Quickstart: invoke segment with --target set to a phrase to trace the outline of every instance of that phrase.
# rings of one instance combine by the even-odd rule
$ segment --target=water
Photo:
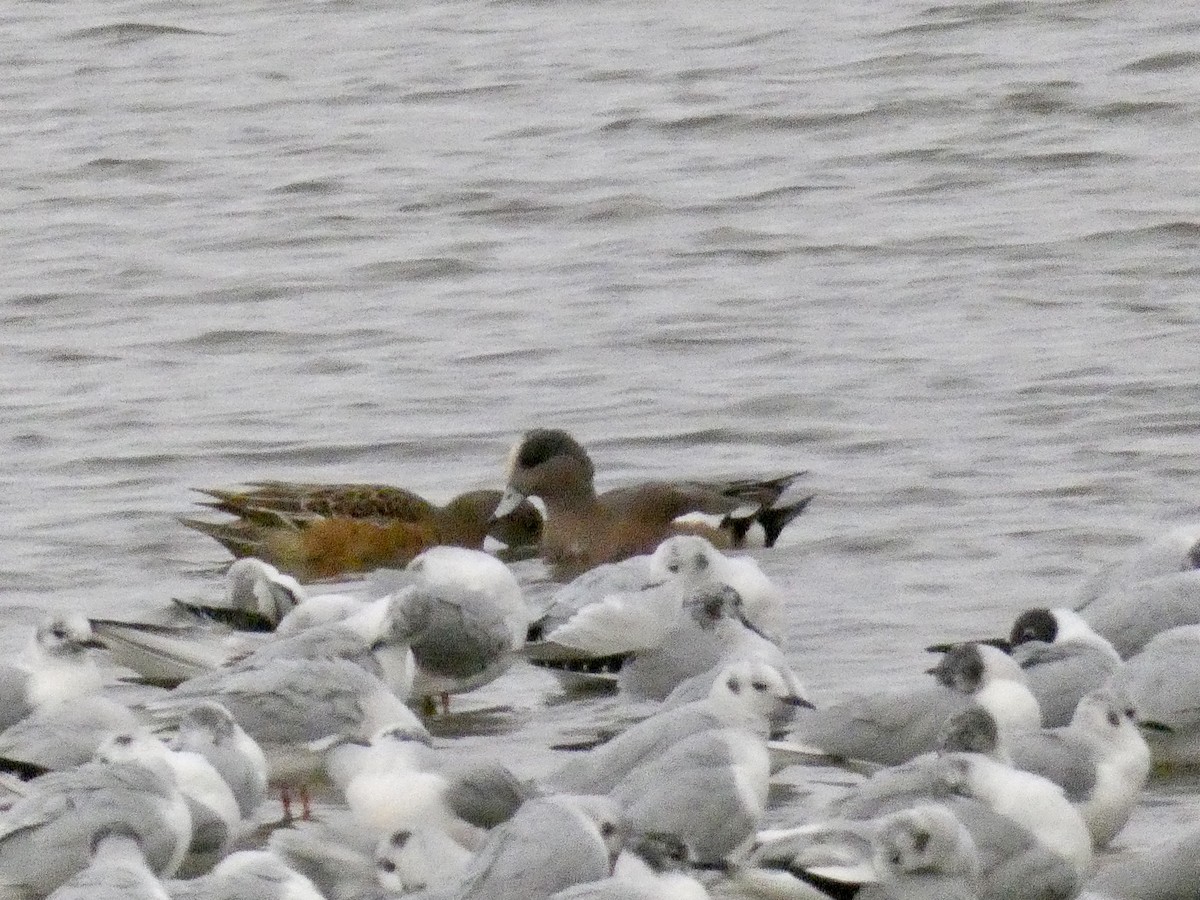
[[[1200,116],[1200,12],[1190,3],[1044,2],[791,4],[503,2],[12,2],[0,40],[0,367],[4,505],[0,517],[0,596],[10,644],[46,606],[138,616],[169,598],[217,592],[223,553],[174,519],[193,512],[191,488],[263,478],[388,481],[442,500],[465,488],[500,485],[504,454],[521,430],[534,425],[568,428],[593,451],[603,486],[655,476],[773,473],[806,466],[818,500],[762,564],[795,596],[790,650],[817,698],[921,676],[927,642],[1000,631],[1026,605],[1066,602],[1085,574],[1163,526],[1196,519],[1200,394],[1195,390],[1200,183],[1194,137]],[[523,714],[496,726],[514,748],[537,757],[561,726],[588,721],[592,706],[542,705],[555,689],[539,675],[515,671],[476,700],[517,704]],[[1157,782],[1125,840],[1153,839],[1200,807],[1187,782]]]

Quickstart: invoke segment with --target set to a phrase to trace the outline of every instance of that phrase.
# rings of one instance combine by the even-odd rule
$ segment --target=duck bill
[[[511,513],[526,499],[526,496],[511,486],[508,486],[491,516],[489,524],[493,524],[498,520]]]

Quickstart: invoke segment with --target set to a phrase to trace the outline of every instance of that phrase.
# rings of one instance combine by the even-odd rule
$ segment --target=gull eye
[[[758,679],[757,681],[752,682],[752,686],[756,691],[761,692],[765,692],[769,687],[767,683]]]
[[[391,860],[384,860],[379,863],[380,869],[385,872],[390,873],[394,872],[396,870],[397,866],[395,862]]]
[[[67,636],[66,630],[60,627],[52,630],[51,635],[58,639],[65,639]]]
[[[605,821],[600,827],[600,833],[605,838],[611,837],[616,832],[616,828],[615,824],[609,821]]]

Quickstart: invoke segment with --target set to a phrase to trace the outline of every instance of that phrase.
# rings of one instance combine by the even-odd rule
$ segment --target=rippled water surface
[[[6,6],[0,44],[0,295],[1,601],[11,636],[47,606],[136,615],[175,597],[218,592],[223,551],[175,521],[192,510],[192,488],[263,478],[390,481],[442,500],[467,487],[500,485],[506,449],[530,425],[567,427],[593,451],[603,486],[648,476],[774,473],[805,467],[818,499],[762,563],[795,597],[790,650],[817,698],[922,675],[924,643],[999,630],[1025,605],[1067,602],[1083,575],[1164,526],[1197,518],[1200,242],[1200,12],[1193,3],[1045,2],[638,3],[628,2],[15,2]],[[490,723],[530,758],[595,707],[556,703],[552,681],[518,669],[476,698],[520,710]],[[1193,785],[1158,781],[1126,841],[1195,816]]]

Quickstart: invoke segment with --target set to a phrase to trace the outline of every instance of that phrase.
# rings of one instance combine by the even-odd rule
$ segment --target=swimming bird
[[[1185,625],[1163,631],[1148,642],[1140,652],[1128,659],[1113,680],[1113,687],[1127,696],[1137,715],[1137,721],[1148,744],[1155,764],[1160,766],[1193,765],[1200,762],[1200,625]]]
[[[1015,661],[1000,649],[985,644],[967,643],[954,646],[930,672],[937,683],[924,687],[860,695],[801,716],[796,729],[806,742],[830,755],[891,765],[899,764],[935,747],[940,732],[949,717],[976,702],[993,713],[1001,730],[1009,731],[1041,727],[1037,702],[1024,683],[1024,675]]]
[[[747,660],[728,665],[704,699],[663,710],[635,724],[608,742],[570,759],[543,781],[553,789],[573,792],[606,794],[612,791],[631,771],[662,756],[669,748],[703,732],[734,728],[755,736],[765,742],[781,707],[790,709],[811,704],[795,693],[774,668],[757,661]]]
[[[35,711],[100,689],[103,679],[89,650],[103,646],[96,638],[86,618],[78,614],[48,616],[39,623],[28,646],[13,662],[0,665],[0,729],[8,728]]]
[[[202,489],[212,499],[204,505],[235,516],[235,520],[218,523],[182,518],[183,524],[212,536],[236,557],[255,556],[306,582],[388,566],[403,566],[429,547],[446,544],[481,550],[489,535],[517,551],[537,544],[541,531],[541,516],[532,504],[519,504],[502,516],[492,518],[501,494],[488,490],[466,492],[441,508],[406,490],[375,484],[300,484],[270,481],[252,483],[247,490]]]
[[[10,770],[10,763],[31,764],[38,770],[61,770],[73,768],[91,760],[99,746],[112,735],[136,728],[142,723],[129,707],[101,694],[79,698],[41,709],[0,733],[0,770]]]
[[[300,786],[302,802],[307,796],[307,786],[322,769],[325,749],[348,736],[366,739],[387,726],[402,725],[418,733],[425,730],[412,712],[384,683],[352,662],[340,659],[317,660],[273,659],[231,671],[222,670],[186,681],[167,695],[147,703],[147,708],[156,715],[177,718],[200,701],[219,702],[266,754],[271,782],[284,790],[285,810],[288,804],[286,790],[291,786]]]
[[[527,801],[511,819],[493,830],[475,857],[469,861],[459,877],[448,885],[411,895],[424,900],[543,900],[568,887],[609,877],[624,840],[626,829],[620,810],[614,801],[605,797],[559,794]]]
[[[1023,612],[1016,618],[1007,637],[982,641],[1010,652],[1023,671],[1027,686],[1038,701],[1044,727],[1064,726],[1070,722],[1078,702],[1084,695],[1105,685],[1122,663],[1121,657],[1109,641],[1100,635],[1075,611],[1065,608],[1033,608]],[[945,652],[951,645],[941,644],[926,648],[933,652]]]
[[[815,888],[821,887],[863,900],[978,900],[981,891],[979,854],[969,831],[948,807],[934,803],[921,803],[866,821],[833,820],[762,834],[747,858],[735,869],[734,881],[773,897],[829,897]]]
[[[1135,723],[1136,714],[1128,700],[1110,688],[1102,688],[1083,697],[1070,724],[1002,735],[989,712],[975,705],[949,720],[939,748],[944,752],[966,751],[986,754],[996,760],[1042,776],[1061,787],[1086,824],[1096,847],[1106,847],[1130,818],[1150,773],[1150,752]]]
[[[227,853],[241,833],[242,819],[240,808],[231,788],[212,765],[200,754],[190,751],[173,751],[143,728],[113,736],[97,749],[96,760],[113,763],[165,764],[173,775],[174,783],[186,802],[191,821],[191,836],[185,859],[177,870],[179,874],[192,875],[207,871]]]
[[[267,762],[261,747],[237,723],[225,707],[215,701],[205,701],[188,708],[178,723],[177,731],[170,745],[172,749],[199,754],[215,769],[229,786],[236,800],[243,819],[248,819],[265,798],[267,789]]]
[[[547,507],[540,552],[559,580],[568,580],[595,566],[651,551],[666,538],[679,533],[703,534],[720,547],[742,546],[748,527],[756,522],[764,528],[766,546],[773,546],[783,528],[804,510],[812,495],[792,499],[789,489],[802,472],[767,480],[649,482],[596,494],[594,486],[594,467],[585,449],[563,430],[537,429],[527,432],[511,452],[505,492],[493,515],[506,516],[528,497],[539,497]],[[722,517],[718,527],[676,521],[695,512]]]
[[[927,801],[947,805],[970,831],[980,856],[984,896],[1074,897],[1092,863],[1092,838],[1081,817],[1059,787],[1043,777],[978,753],[929,753],[900,766],[880,770],[831,806],[831,815],[865,820]]]
[[[765,629],[777,630],[782,608],[781,596],[755,563],[746,567],[718,552],[706,538],[679,535],[663,542],[649,559],[650,573],[662,573],[661,580],[634,591],[611,593],[583,606],[574,615],[546,634],[543,641],[526,649],[526,656],[536,664],[572,672],[596,668],[620,671],[615,680],[623,693],[633,698],[664,699],[689,678],[706,675],[685,697],[696,700],[706,694],[720,667],[737,658],[754,658],[773,664],[798,694],[804,691],[780,648],[763,634]]]
[[[176,606],[201,618],[222,623],[238,630],[273,631],[287,614],[306,599],[306,593],[302,585],[292,576],[281,573],[276,567],[265,561],[254,557],[246,557],[233,561],[226,574],[226,589],[224,603],[217,605],[175,600]]]
[[[191,839],[191,819],[185,802],[166,766],[149,766],[145,764],[92,762],[71,770],[47,774],[31,783],[30,789],[0,820],[0,897],[45,896],[90,865],[97,836],[118,829],[135,835],[149,866],[156,875],[172,875],[184,858]]]

